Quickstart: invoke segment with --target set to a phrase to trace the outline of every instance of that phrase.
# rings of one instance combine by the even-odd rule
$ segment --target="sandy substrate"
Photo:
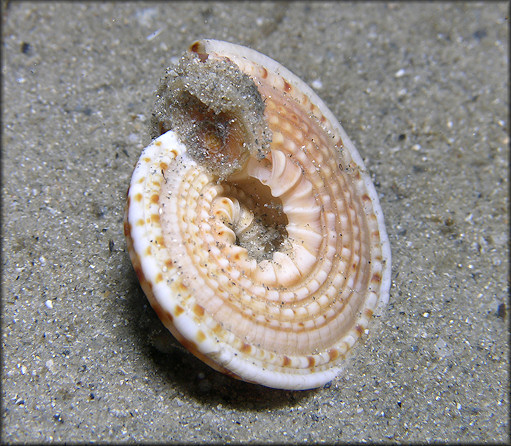
[[[425,441],[509,441],[509,387],[507,291],[508,251],[508,3],[274,3],[76,3],[11,2],[3,9],[2,256],[2,442],[176,441],[180,442]],[[392,246],[393,267],[390,303],[384,316],[374,320],[365,342],[356,347],[345,375],[320,390],[302,392],[279,391],[235,381],[208,368],[173,342],[144,298],[129,260],[122,230],[124,201],[132,169],[143,147],[150,141],[148,127],[154,91],[165,68],[195,40],[205,36],[247,45],[276,59],[314,87],[341,122],[365,160],[379,194]]]

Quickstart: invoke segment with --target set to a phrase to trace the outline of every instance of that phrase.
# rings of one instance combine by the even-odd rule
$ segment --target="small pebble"
[[[28,55],[31,51],[31,45],[29,43],[25,42],[24,41],[21,45],[21,52],[26,55]]]
[[[405,73],[405,70],[403,69],[398,70],[395,74],[395,77],[398,78],[402,77]]]
[[[323,85],[320,79],[313,80],[311,84],[314,89],[320,89],[324,86]]]

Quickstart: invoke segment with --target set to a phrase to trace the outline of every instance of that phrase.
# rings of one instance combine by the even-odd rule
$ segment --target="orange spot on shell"
[[[205,62],[208,58],[208,54],[203,52],[204,49],[200,42],[195,42],[190,46],[189,50],[192,52],[196,53],[199,58],[201,62]]]
[[[180,315],[184,312],[184,310],[180,305],[176,305],[174,312],[176,317]]]
[[[291,363],[291,361],[289,357],[285,356],[283,358],[283,366],[286,367],[284,366],[289,366]]]
[[[143,219],[139,219],[135,224],[138,226],[144,226],[145,222]]]
[[[203,343],[206,338],[206,336],[203,331],[199,330],[197,333],[197,334],[196,338],[199,343]]]
[[[168,168],[168,164],[164,162],[160,162],[160,168],[164,171],[166,171]]]
[[[329,354],[329,360],[332,361],[333,361],[339,357],[339,353],[337,349],[331,349],[328,354]]]
[[[160,216],[157,214],[152,214],[151,217],[151,221],[155,223],[159,223],[160,221]]]
[[[158,273],[155,279],[155,282],[158,283],[162,282],[163,280],[163,275],[160,273]]]
[[[284,85],[283,83],[284,90],[287,94],[288,93],[292,90],[292,86],[286,81],[284,79]]]
[[[126,221],[124,221],[124,234],[126,237],[130,237],[131,231],[131,225]]]
[[[252,346],[250,344],[244,343],[243,344],[240,350],[244,353],[246,354],[250,354],[252,350]]]
[[[152,254],[152,250],[151,246],[148,246],[145,251],[144,254],[146,256],[150,256]]]
[[[204,312],[205,312],[204,308],[200,305],[199,304],[195,304],[193,308],[193,312],[199,317],[200,317],[204,316]]]
[[[141,193],[137,193],[134,197],[134,199],[138,202],[142,201],[143,197]]]
[[[309,367],[311,368],[315,366],[315,362],[316,362],[314,357],[312,356],[308,356],[307,358]]]
[[[152,203],[157,204],[159,203],[159,195],[157,194],[153,194],[150,199]]]
[[[360,336],[362,335],[364,331],[363,327],[358,324],[355,326],[355,330],[359,335]]]
[[[381,282],[381,274],[379,273],[374,273],[371,279],[371,282],[375,282],[377,283]]]

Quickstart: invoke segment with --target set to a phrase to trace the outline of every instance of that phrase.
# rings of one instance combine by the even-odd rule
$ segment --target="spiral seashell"
[[[333,379],[344,367],[346,354],[366,329],[374,312],[388,301],[390,281],[390,248],[377,195],[361,158],[339,123],[318,96],[295,75],[265,55],[244,47],[216,40],[202,40],[193,44],[177,65],[169,69],[159,88],[152,124],[154,140],[143,152],[133,172],[126,205],[125,228],[129,253],[143,290],[162,322],[185,347],[213,368],[243,380],[281,389],[306,389],[318,387]]]

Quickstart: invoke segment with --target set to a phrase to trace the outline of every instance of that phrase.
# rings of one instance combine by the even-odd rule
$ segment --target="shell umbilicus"
[[[125,229],[130,256],[144,292],[163,323],[190,351],[214,368],[241,379],[271,387],[287,389],[309,389],[325,384],[341,372],[346,354],[367,327],[372,314],[387,302],[390,284],[390,248],[377,195],[360,156],[337,120],[315,93],[295,75],[271,59],[251,49],[220,41],[205,40],[194,43],[176,66],[168,70],[158,90],[152,122],[154,141],[144,150],[134,170],[128,194]]]

